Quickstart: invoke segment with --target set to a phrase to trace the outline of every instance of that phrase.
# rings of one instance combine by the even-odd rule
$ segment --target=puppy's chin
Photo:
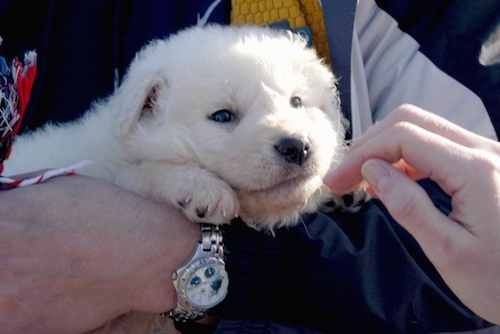
[[[267,230],[271,231],[280,227],[297,224],[300,214],[313,211],[318,208],[323,199],[329,197],[329,192],[323,185],[321,177],[316,176],[311,178],[296,178],[281,182],[265,189],[257,190],[244,190],[238,189],[237,193],[240,200],[240,209],[239,216],[248,225],[258,230]]]

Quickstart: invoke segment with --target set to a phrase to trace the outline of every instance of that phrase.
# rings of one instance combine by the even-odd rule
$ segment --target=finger
[[[368,142],[349,153],[341,164],[325,178],[325,182],[334,193],[344,193],[350,191],[363,180],[361,173],[361,167],[366,160],[373,158],[379,158],[394,163],[398,163],[401,168],[406,168],[407,173],[411,176],[428,177],[439,183],[448,194],[463,185],[467,176],[464,170],[457,170],[459,166],[467,164],[466,154],[464,151],[469,149],[440,136],[430,132],[410,123],[398,123],[390,128],[385,132],[374,137]],[[453,177],[449,176],[451,166],[454,173]],[[402,158],[405,163],[399,162]]]
[[[440,264],[450,259],[445,258],[445,254],[449,254],[445,247],[450,248],[450,244],[455,240],[459,240],[466,230],[461,226],[436,209],[432,202],[426,193],[418,184],[385,161],[378,159],[369,159],[362,165],[362,174],[365,180],[375,193],[378,198],[382,201],[393,218],[415,237],[428,257],[436,264]]]
[[[409,177],[413,180],[419,180],[424,178],[424,175],[419,171],[415,169],[411,166],[406,163],[403,159],[402,159],[397,162],[391,165],[395,168]],[[370,185],[365,182],[364,187],[365,187],[365,191],[372,196],[376,197],[376,196],[375,192],[371,189]]]
[[[367,130],[363,136],[353,142],[352,149],[361,146],[365,143],[370,141],[377,135],[386,131],[397,123],[404,122],[408,122],[434,133],[438,133],[445,138],[467,147],[481,147],[489,145],[487,139],[481,136],[474,134],[451,122],[439,116],[412,105],[406,104],[397,108],[389,114],[383,119]]]

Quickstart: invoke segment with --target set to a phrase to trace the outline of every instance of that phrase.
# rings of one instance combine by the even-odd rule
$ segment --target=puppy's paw
[[[183,187],[177,191],[178,198],[177,203],[181,208],[188,219],[197,222],[201,222],[217,224],[227,223],[237,216],[239,211],[239,204],[236,193],[227,183],[221,180],[212,178],[209,180],[201,178],[183,183]]]
[[[364,204],[371,199],[371,196],[367,193],[363,187],[361,187],[349,193],[341,196],[334,195],[331,202],[327,203],[327,207],[334,210],[339,210],[347,212],[355,212],[359,211]]]

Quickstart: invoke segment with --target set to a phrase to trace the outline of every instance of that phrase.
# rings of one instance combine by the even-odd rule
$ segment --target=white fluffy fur
[[[5,165],[5,176],[44,168],[68,166],[86,158],[94,162],[82,172],[108,180],[138,193],[180,207],[191,220],[218,223],[228,222],[237,215],[254,228],[272,228],[296,221],[300,213],[315,210],[328,193],[322,182],[325,173],[337,163],[343,150],[342,141],[344,134],[334,76],[302,39],[292,34],[258,27],[224,27],[214,26],[188,28],[165,40],[153,41],[138,53],[120,87],[107,100],[96,103],[82,119],[69,124],[49,125],[31,134],[20,136],[15,142],[12,155]],[[274,148],[280,140],[289,137],[305,139],[310,147],[310,154],[303,164],[289,163]],[[210,119],[210,114],[223,109],[234,112],[235,121],[223,123]],[[291,107],[291,97],[299,97],[303,103],[300,108]]]

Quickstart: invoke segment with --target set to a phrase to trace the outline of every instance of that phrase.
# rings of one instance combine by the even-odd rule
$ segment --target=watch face
[[[201,308],[210,308],[220,303],[225,297],[227,293],[228,283],[229,282],[227,273],[224,268],[224,266],[217,262],[210,261],[196,268],[187,279],[185,289],[187,299],[194,305]]]

